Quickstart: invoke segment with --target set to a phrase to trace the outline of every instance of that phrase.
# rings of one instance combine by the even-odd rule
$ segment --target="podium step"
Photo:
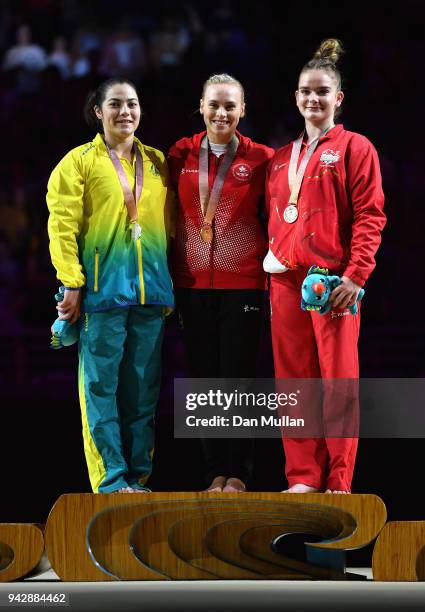
[[[386,510],[383,501],[373,495],[352,495],[251,493],[235,494],[182,492],[178,493],[110,494],[104,495],[82,494],[63,495],[56,502],[47,521],[45,538],[47,555],[56,574],[64,581],[165,580],[347,580],[360,579],[357,575],[346,572],[344,551],[365,546],[377,536],[386,522]],[[285,540],[299,535],[305,550],[305,559],[292,558]]]

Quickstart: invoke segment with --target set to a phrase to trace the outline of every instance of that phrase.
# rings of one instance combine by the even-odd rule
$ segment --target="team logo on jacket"
[[[194,173],[198,173],[199,171],[198,169],[194,169],[182,168],[180,174]]]
[[[321,153],[320,161],[322,162],[322,167],[328,167],[334,164],[339,161],[340,157],[340,151],[333,151],[332,149],[328,149]]]
[[[240,163],[233,166],[232,171],[234,177],[238,180],[244,182],[249,181],[252,175],[252,170],[248,164],[244,163]]]

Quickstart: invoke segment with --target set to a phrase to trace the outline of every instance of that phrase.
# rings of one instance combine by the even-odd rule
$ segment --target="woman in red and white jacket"
[[[178,309],[181,315],[190,376],[200,378],[255,377],[264,301],[265,279],[262,262],[267,249],[266,229],[263,214],[265,177],[268,163],[275,151],[240,134],[236,129],[245,112],[244,90],[240,82],[226,74],[211,76],[204,85],[199,108],[207,130],[180,140],[171,147],[168,158],[171,175],[178,197],[175,239],[172,248],[172,271]],[[252,470],[252,439],[213,439],[203,438],[202,442],[207,468],[206,479],[209,491],[225,492],[244,491]]]
[[[347,308],[355,303],[360,290],[375,266],[375,255],[381,240],[381,232],[385,224],[384,201],[378,157],[374,147],[364,136],[349,131],[334,123],[344,96],[341,87],[341,76],[336,64],[342,49],[337,39],[328,39],[322,43],[315,55],[301,70],[296,97],[297,106],[305,121],[305,131],[296,141],[278,150],[269,166],[266,196],[270,209],[269,230],[269,250],[263,268],[271,274],[272,338],[276,378],[357,379],[359,374],[357,346],[361,314],[352,317]],[[357,448],[356,425],[356,398],[347,393],[341,404],[332,401],[322,410],[329,421],[338,414],[351,421],[350,437],[308,438],[289,438],[283,435],[288,492],[307,492],[322,491],[337,493],[350,493]],[[315,264],[329,269],[330,273],[341,276],[342,282],[331,294],[332,310],[324,316],[300,309],[301,285],[309,267]]]

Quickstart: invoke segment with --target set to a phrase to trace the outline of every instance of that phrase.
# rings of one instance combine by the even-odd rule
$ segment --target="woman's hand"
[[[78,319],[80,315],[80,311],[81,299],[82,294],[81,290],[73,290],[65,289],[64,294],[64,298],[56,307],[58,311],[60,320],[69,320],[70,324],[74,324]]]
[[[343,275],[341,278],[342,283],[332,291],[330,295],[329,300],[333,308],[341,308],[343,309],[351,306],[355,304],[357,300],[357,297],[361,289],[361,287],[355,283],[349,278]]]

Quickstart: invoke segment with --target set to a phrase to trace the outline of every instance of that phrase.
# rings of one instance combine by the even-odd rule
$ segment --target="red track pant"
[[[359,374],[357,345],[360,325],[360,313],[354,317],[346,310],[337,309],[325,315],[301,310],[301,284],[306,274],[307,270],[297,270],[271,276],[272,339],[275,371],[276,378],[330,378],[357,379]],[[354,468],[358,439],[350,437],[308,438],[292,438],[282,437],[286,461],[285,471],[289,486],[301,483],[323,490],[327,489],[350,491]]]

